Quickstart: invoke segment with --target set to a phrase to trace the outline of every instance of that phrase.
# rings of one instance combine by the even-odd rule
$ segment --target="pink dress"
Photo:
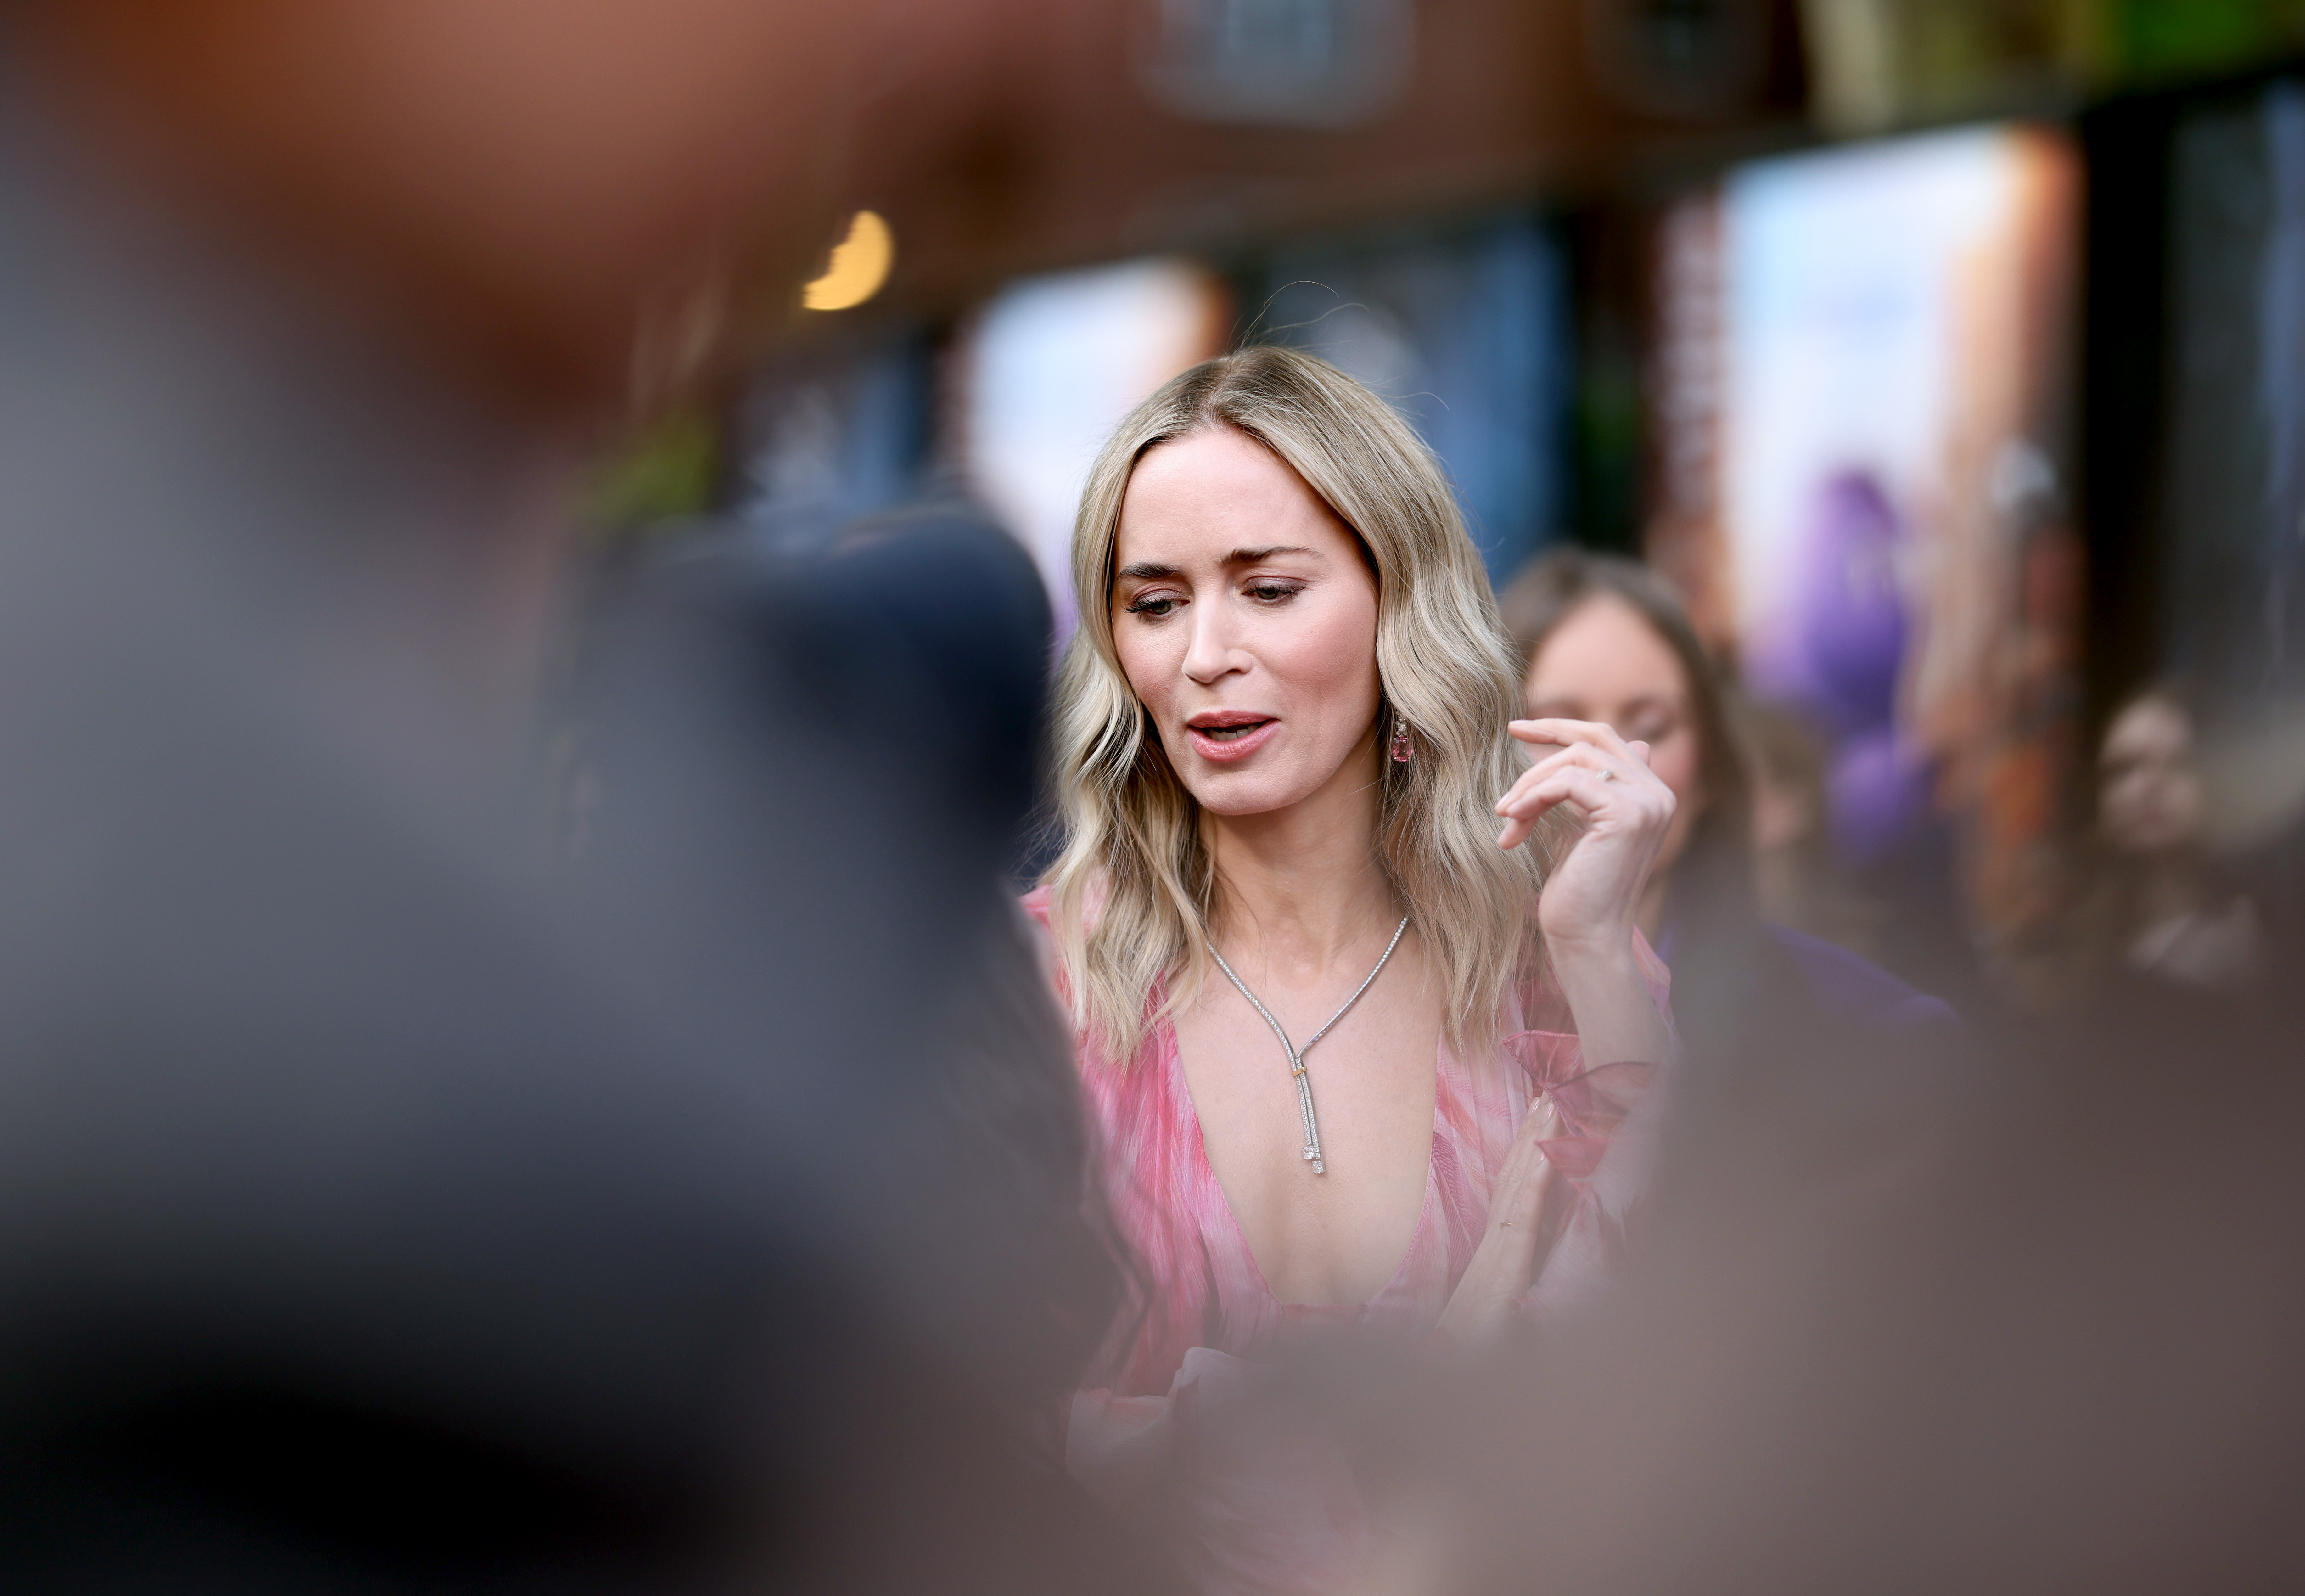
[[[1430,1166],[1417,1228],[1393,1276],[1365,1304],[1313,1305],[1281,1302],[1268,1286],[1208,1159],[1170,1025],[1161,1024],[1126,1063],[1080,1052],[1081,1075],[1113,1211],[1144,1277],[1149,1300],[1074,1400],[1067,1439],[1067,1462],[1093,1490],[1117,1498],[1162,1465],[1190,1467],[1198,1508],[1183,1532],[1187,1570],[1205,1590],[1249,1591],[1328,1590],[1357,1556],[1365,1532],[1340,1459],[1325,1462],[1305,1448],[1285,1460],[1263,1447],[1239,1457],[1207,1445],[1204,1413],[1249,1386],[1249,1361],[1306,1329],[1354,1330],[1408,1344],[1432,1332],[1485,1231],[1492,1182],[1535,1098],[1549,1094],[1568,1132],[1544,1148],[1578,1197],[1570,1220],[1524,1306],[1540,1314],[1568,1307],[1598,1284],[1645,1174],[1652,1065],[1615,1063],[1587,1070],[1561,994],[1546,979],[1515,995],[1499,1056],[1469,1063],[1440,1046]],[[1669,1013],[1665,969],[1643,942],[1636,949],[1660,1010]],[[1043,888],[1022,900],[1026,912],[1045,931],[1049,896]],[[1646,1105],[1631,1129],[1617,1133],[1636,1105]]]

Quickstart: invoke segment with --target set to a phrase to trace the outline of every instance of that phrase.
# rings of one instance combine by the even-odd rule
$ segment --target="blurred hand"
[[[1439,1322],[1452,1342],[1464,1343],[1489,1338],[1509,1323],[1518,1302],[1531,1288],[1541,1256],[1559,1227],[1558,1216],[1547,1213],[1548,1199],[1559,1183],[1554,1167],[1538,1144],[1559,1131],[1551,1105],[1541,1098],[1531,1105],[1492,1189],[1488,1227]]]
[[[1523,842],[1545,814],[1562,803],[1573,803],[1586,817],[1583,833],[1546,882],[1540,902],[1540,926],[1547,948],[1556,955],[1587,951],[1618,952],[1629,947],[1637,906],[1677,807],[1673,792],[1649,769],[1646,743],[1628,743],[1606,724],[1557,719],[1512,721],[1510,735],[1532,746],[1555,749],[1524,773],[1495,807],[1506,823],[1498,842],[1507,849]]]

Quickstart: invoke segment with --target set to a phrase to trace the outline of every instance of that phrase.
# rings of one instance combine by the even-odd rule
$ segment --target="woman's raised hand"
[[[1547,880],[1539,905],[1540,927],[1548,946],[1559,952],[1585,948],[1614,950],[1629,946],[1638,902],[1675,811],[1675,795],[1648,767],[1646,743],[1628,743],[1606,724],[1559,719],[1511,721],[1510,735],[1539,749],[1551,747],[1496,804],[1496,812],[1506,822],[1498,841],[1508,849],[1522,843],[1546,813],[1562,803],[1573,803],[1585,815],[1585,831]]]

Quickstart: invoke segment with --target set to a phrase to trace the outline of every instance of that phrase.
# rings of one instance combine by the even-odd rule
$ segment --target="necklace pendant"
[[[1326,1174],[1305,1055],[1352,1009],[1386,966],[1409,925],[1408,916],[1402,916],[1384,952],[1357,988],[1302,1047],[1296,1046],[1277,1020],[1218,952],[1212,938],[1207,943],[1212,959],[1242,996],[1269,1026],[1282,1046],[1297,1091],[1306,1139],[1300,1154],[1316,1176]]]

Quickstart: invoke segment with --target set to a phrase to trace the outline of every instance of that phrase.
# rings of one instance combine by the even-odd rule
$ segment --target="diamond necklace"
[[[1273,1031],[1287,1054],[1297,1092],[1305,1140],[1301,1155],[1317,1176],[1326,1173],[1305,1056],[1354,1006],[1389,962],[1410,920],[1404,915],[1382,954],[1366,977],[1331,1018],[1300,1047],[1293,1045],[1283,1027],[1217,951],[1212,939],[1204,937],[1219,968]]]

